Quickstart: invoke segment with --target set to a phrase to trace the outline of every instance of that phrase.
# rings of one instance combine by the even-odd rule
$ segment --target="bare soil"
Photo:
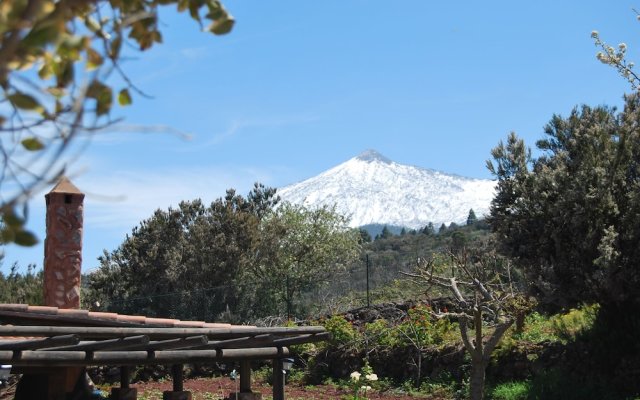
[[[237,391],[236,382],[226,378],[198,378],[184,381],[184,390],[191,391],[193,396],[193,400],[205,400],[222,399]],[[287,383],[285,391],[286,399],[293,400],[351,399],[352,393],[346,389],[333,385],[304,386],[294,383]],[[146,400],[157,399],[162,400],[162,390],[172,390],[171,380],[163,382],[152,382],[136,383],[131,386],[138,388],[138,398],[145,396]],[[371,400],[414,400],[418,398],[433,400],[447,400],[447,397],[427,396],[423,397],[389,391],[384,392],[370,391],[367,398]],[[252,388],[253,392],[261,393],[264,400],[272,399],[272,387],[265,382],[253,382]]]

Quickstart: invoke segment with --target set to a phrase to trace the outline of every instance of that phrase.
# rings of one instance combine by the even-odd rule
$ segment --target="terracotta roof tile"
[[[60,179],[53,189],[49,193],[60,193],[79,194],[83,194],[68,178],[63,176]]]
[[[190,327],[199,328],[204,327],[205,323],[204,321],[185,321],[179,320],[174,323],[175,328],[176,327]]]
[[[30,307],[26,304],[0,304],[3,310],[16,311],[25,311]]]
[[[175,322],[176,322],[180,321],[176,319],[153,318],[146,318],[144,322],[146,326],[147,325],[162,325],[164,326],[169,325],[173,326]]]
[[[164,318],[155,318],[138,315],[128,315],[109,312],[103,312],[91,311],[83,309],[61,309],[56,307],[40,306],[30,306],[26,304],[4,304],[0,303],[0,322],[2,321],[3,313],[7,320],[15,324],[15,319],[27,318],[32,322],[40,316],[44,324],[48,324],[59,316],[58,323],[69,323],[75,325],[83,325],[95,323],[102,325],[117,324],[122,327],[122,324],[169,327],[192,328],[254,328],[254,326],[233,325],[226,323],[220,323],[200,321],[192,321]]]
[[[225,323],[206,323],[202,326],[205,328],[228,328],[232,326],[231,324]]]
[[[91,318],[102,319],[102,320],[106,319],[111,320],[117,320],[119,314],[115,313],[103,312],[93,312],[89,311],[88,316]]]
[[[28,307],[27,311],[30,312],[44,314],[57,314],[59,309],[57,307],[41,306],[28,306]]]
[[[57,313],[58,315],[77,316],[88,316],[89,312],[88,310],[80,309],[58,309]]]
[[[117,316],[117,320],[119,321],[135,323],[140,324],[144,324],[147,317],[143,316],[133,315],[128,315],[116,314]]]

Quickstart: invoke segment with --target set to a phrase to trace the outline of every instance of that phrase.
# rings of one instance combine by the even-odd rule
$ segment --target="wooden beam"
[[[71,334],[76,334],[82,339],[107,339],[127,336],[144,335],[149,336],[152,340],[172,339],[191,336],[206,335],[209,339],[222,340],[267,334],[286,336],[327,332],[324,327],[318,326],[283,328],[243,328],[239,327],[225,328],[168,328],[134,327],[70,327],[48,326],[0,326],[0,336],[53,336]]]
[[[77,351],[18,351],[0,350],[0,364],[11,364],[15,366],[75,366],[98,365],[135,365],[158,364],[178,364],[219,361],[236,361],[258,359],[271,359],[285,357],[289,354],[288,348],[266,347],[264,348],[203,350],[173,350],[152,352],[142,351],[97,351],[93,352]]]
[[[68,335],[54,336],[49,338],[37,339],[23,340],[15,341],[17,340],[12,340],[0,342],[0,350],[32,350],[78,344],[80,340],[77,335],[70,334]]]

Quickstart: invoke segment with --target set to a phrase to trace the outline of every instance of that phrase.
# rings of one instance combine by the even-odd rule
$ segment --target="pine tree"
[[[471,208],[468,215],[467,222],[466,221],[467,226],[473,225],[477,222],[477,218],[475,213],[473,209]]]
[[[393,236],[393,235],[386,225],[385,225],[382,230],[381,235],[380,233],[380,238],[385,239],[390,237]]]

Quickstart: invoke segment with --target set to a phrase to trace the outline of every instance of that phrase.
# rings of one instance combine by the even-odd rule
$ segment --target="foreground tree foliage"
[[[546,137],[536,144],[542,155],[533,159],[523,141],[514,134],[493,150],[493,162],[489,161],[488,166],[498,179],[497,196],[493,199],[489,223],[495,232],[502,251],[523,267],[541,301],[554,307],[572,307],[581,303],[601,304],[590,342],[594,373],[597,378],[613,382],[628,393],[640,392],[638,375],[640,347],[635,336],[640,328],[640,298],[637,293],[640,282],[640,132],[640,99],[636,94],[625,97],[625,106],[622,112],[606,107],[583,107],[574,110],[567,119],[555,115],[545,129]]]
[[[275,210],[278,200],[273,189],[257,184],[246,198],[229,189],[226,196],[215,201],[208,208],[199,200],[181,203],[177,209],[159,210],[133,230],[120,247],[110,253],[106,252],[100,259],[100,268],[88,276],[87,307],[98,302],[102,308],[114,311],[151,315],[161,315],[184,319],[243,321],[282,313],[299,291],[319,285],[325,276],[357,253],[357,232],[345,229],[344,220],[331,210],[323,209],[312,211],[286,204]]]
[[[38,239],[24,228],[26,212],[18,210],[28,196],[63,173],[65,167],[61,162],[82,133],[102,128],[111,123],[110,112],[115,101],[124,106],[131,104],[133,91],[142,94],[125,74],[121,62],[126,46],[143,51],[162,41],[161,24],[158,18],[158,8],[174,4],[179,12],[188,11],[190,16],[201,26],[204,20],[211,21],[207,30],[215,34],[229,33],[234,21],[218,0],[13,0],[0,2],[0,82],[3,106],[0,112],[0,185],[1,189],[0,210],[4,225],[1,232],[3,242],[14,242],[21,245],[33,245]],[[113,73],[121,83],[117,89],[106,82]]]
[[[598,302],[604,305],[624,305],[630,303],[640,306],[637,290],[640,279],[640,250],[637,245],[640,240],[640,132],[637,125],[640,121],[639,98],[633,95],[627,97],[624,111],[619,113],[614,109],[603,107],[575,109],[567,119],[555,115],[545,129],[547,137],[536,144],[543,154],[534,160],[522,141],[514,134],[510,135],[506,144],[502,143],[492,151],[494,162],[487,162],[491,171],[498,179],[498,192],[492,204],[489,222],[496,233],[503,250],[523,265],[539,291],[558,304],[570,306],[585,302]]]

